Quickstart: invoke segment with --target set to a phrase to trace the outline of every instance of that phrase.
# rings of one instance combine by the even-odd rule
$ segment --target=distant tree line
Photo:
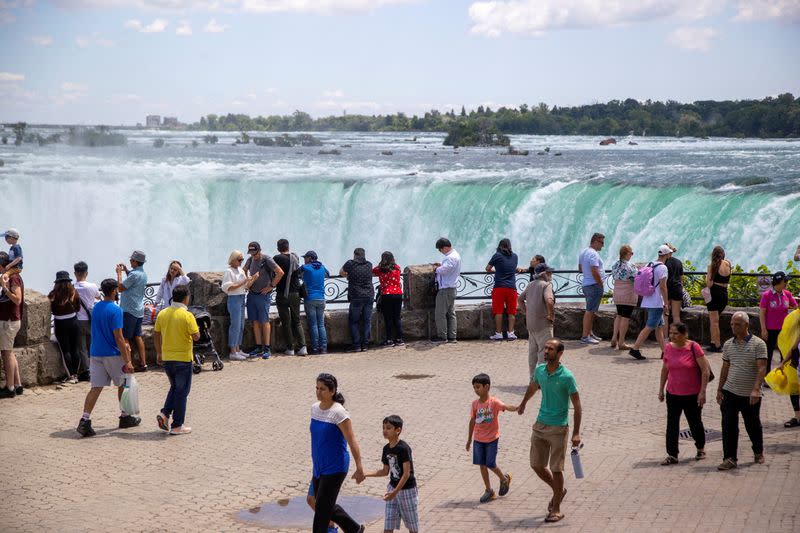
[[[497,111],[483,105],[468,113],[462,105],[460,113],[432,110],[421,116],[400,113],[389,115],[348,115],[313,118],[307,113],[299,111],[283,116],[252,117],[243,114],[207,115],[189,127],[195,130],[222,131],[358,131],[447,132],[479,124],[484,131],[490,123],[502,134],[599,135],[621,136],[633,132],[637,135],[671,136],[768,137],[775,138],[800,137],[800,99],[786,93],[760,100],[720,101],[699,101],[692,103],[626,100],[613,100],[607,103],[568,107],[549,106],[543,103],[532,107],[524,103],[517,108],[500,107]]]

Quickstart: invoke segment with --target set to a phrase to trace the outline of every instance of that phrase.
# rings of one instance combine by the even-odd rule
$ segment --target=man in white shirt
[[[582,327],[581,342],[585,344],[598,344],[601,339],[592,332],[595,313],[598,311],[603,294],[603,279],[604,271],[603,262],[599,254],[604,245],[605,236],[600,233],[594,233],[588,247],[580,252],[578,268],[582,275],[582,290],[585,296],[586,304]]]
[[[673,252],[668,245],[661,245],[658,250],[658,260],[651,264],[653,272],[652,285],[655,289],[652,294],[643,296],[640,307],[646,311],[647,317],[645,326],[641,331],[633,347],[628,353],[637,360],[644,360],[645,358],[640,351],[640,347],[654,329],[655,335],[663,355],[664,345],[664,315],[669,312],[667,284],[668,270],[663,261]]]
[[[76,280],[74,283],[75,289],[79,296],[81,304],[77,314],[77,321],[79,332],[79,340],[78,344],[81,363],[83,371],[78,376],[80,380],[88,380],[89,376],[89,347],[91,344],[91,312],[96,302],[101,299],[101,294],[96,284],[86,281],[88,274],[88,265],[83,261],[74,264],[74,272]]]
[[[461,271],[461,258],[457,251],[453,248],[450,241],[446,238],[439,238],[436,243],[437,250],[445,256],[441,263],[434,263],[438,288],[435,304],[435,320],[437,335],[433,342],[456,342],[456,335],[457,325],[455,307],[456,288]]]

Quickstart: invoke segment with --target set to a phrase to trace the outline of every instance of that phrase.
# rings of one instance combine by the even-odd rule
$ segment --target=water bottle
[[[580,457],[579,452],[580,448],[584,445],[582,443],[576,447],[572,447],[571,454],[571,458],[574,472],[577,479],[580,479],[584,477],[584,475]]]

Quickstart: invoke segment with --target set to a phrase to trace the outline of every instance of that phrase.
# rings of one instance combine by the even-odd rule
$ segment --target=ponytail
[[[345,402],[345,398],[344,397],[341,393],[337,391],[333,396],[333,401],[338,403],[344,406]]]

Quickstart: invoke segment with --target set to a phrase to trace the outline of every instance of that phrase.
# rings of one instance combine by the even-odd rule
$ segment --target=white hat
[[[658,249],[658,255],[661,256],[668,255],[673,253],[672,249],[669,246],[665,245],[661,245]]]

